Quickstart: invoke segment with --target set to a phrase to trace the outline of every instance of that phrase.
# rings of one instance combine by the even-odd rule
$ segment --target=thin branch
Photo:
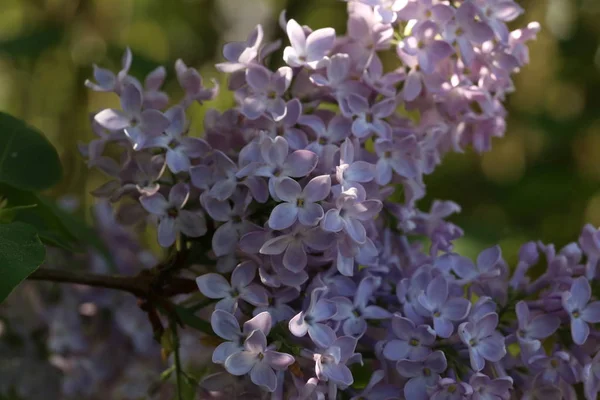
[[[198,289],[194,280],[183,278],[173,278],[164,285],[157,284],[153,275],[147,274],[135,276],[124,276],[102,275],[79,271],[74,271],[42,268],[36,271],[27,278],[30,280],[69,283],[119,290],[131,293],[138,297],[146,298],[164,295],[168,297],[180,294],[190,293]]]

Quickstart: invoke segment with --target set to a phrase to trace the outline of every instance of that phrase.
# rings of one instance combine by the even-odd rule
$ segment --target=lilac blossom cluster
[[[94,115],[92,125],[98,138],[80,148],[90,164],[112,178],[93,193],[113,201],[125,223],[148,221],[156,224],[158,243],[167,249],[208,239],[203,273],[196,279],[201,294],[215,302],[209,321],[220,342],[212,354],[213,372],[201,382],[207,397],[263,398],[269,391],[273,399],[436,399],[582,398],[595,399],[600,387],[599,333],[593,324],[600,322],[600,306],[595,289],[600,248],[600,232],[587,225],[578,241],[557,252],[553,246],[532,242],[522,246],[517,267],[510,269],[497,245],[481,252],[475,262],[453,252],[453,241],[464,235],[461,229],[446,219],[461,209],[451,201],[435,201],[429,211],[418,210],[417,203],[425,194],[424,176],[433,172],[447,152],[460,152],[470,145],[478,152],[490,150],[492,138],[502,136],[505,129],[504,97],[514,89],[511,76],[529,61],[526,42],[534,38],[540,27],[535,23],[511,32],[506,26],[524,11],[512,0],[349,0],[346,35],[329,28],[313,30],[281,15],[280,22],[290,43],[282,49],[284,65],[275,70],[266,67],[282,44],[266,42],[262,27],[258,25],[244,42],[227,43],[219,70],[229,75],[228,89],[234,92],[236,106],[224,112],[207,111],[202,138],[191,136],[186,111],[195,101],[201,104],[217,96],[217,84],[206,86],[198,72],[178,60],[174,69],[185,95],[174,106],[161,88],[167,70],[158,67],[142,82],[128,74],[132,57],[128,50],[118,74],[95,67],[94,81],[85,83],[93,90],[117,93],[122,109],[105,109]],[[107,145],[122,149],[118,159],[107,155]]]

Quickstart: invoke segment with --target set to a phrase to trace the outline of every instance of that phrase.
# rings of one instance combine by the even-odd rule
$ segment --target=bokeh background
[[[482,156],[472,153],[450,155],[427,181],[429,194],[422,202],[425,209],[434,198],[455,200],[464,210],[452,220],[466,230],[466,236],[458,244],[459,250],[471,256],[489,244],[500,243],[509,262],[514,260],[521,242],[537,239],[562,245],[576,239],[584,222],[600,224],[600,0],[520,0],[527,14],[513,23],[514,28],[534,19],[542,23],[543,29],[537,41],[531,44],[531,63],[516,78],[517,91],[508,98],[509,118],[506,138],[495,141],[493,151]],[[76,149],[77,143],[93,138],[88,123],[89,113],[118,104],[115,95],[90,92],[82,84],[91,75],[93,62],[118,71],[123,48],[130,46],[134,54],[132,73],[139,77],[160,64],[166,64],[170,73],[177,57],[199,69],[205,79],[214,78],[226,83],[212,66],[221,59],[221,45],[228,40],[243,40],[256,23],[262,23],[271,38],[284,37],[277,23],[278,12],[287,8],[287,15],[315,28],[332,25],[339,32],[345,32],[345,2],[334,0],[0,0],[0,109],[20,117],[42,130],[59,149],[66,172],[65,180],[51,194],[63,199],[77,200],[85,211],[92,200],[88,193],[102,181],[101,175],[89,171]],[[204,108],[196,104],[191,108],[192,132],[201,136]],[[232,95],[223,90],[217,100],[204,106],[225,109],[232,104]],[[172,73],[165,89],[177,98],[180,94]]]

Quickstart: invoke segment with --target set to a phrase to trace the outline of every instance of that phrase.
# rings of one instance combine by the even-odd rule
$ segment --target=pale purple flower
[[[570,291],[562,293],[562,303],[563,307],[569,314],[571,321],[571,334],[574,342],[579,345],[583,345],[587,340],[590,331],[588,323],[596,323],[600,322],[600,301],[589,302],[591,297],[591,289],[587,277],[581,276],[573,281]]]
[[[249,204],[252,198],[248,193],[238,189],[229,200],[224,201],[220,201],[210,196],[208,192],[204,192],[200,197],[200,201],[204,209],[213,220],[223,222],[216,230],[212,237],[212,249],[215,254],[220,257],[234,252],[241,237],[252,230],[256,229],[256,225],[246,219]]]
[[[270,347],[267,347],[267,342],[265,333],[259,329],[255,329],[244,342],[244,350],[231,355],[226,359],[224,364],[225,368],[230,374],[238,376],[248,374],[249,372],[252,382],[270,392],[274,392],[278,385],[278,380],[274,370],[281,371],[285,371],[290,365],[294,363],[294,357],[288,354],[275,351]]]
[[[89,80],[85,80],[85,85],[89,88],[95,91],[106,92],[113,92],[120,93],[125,82],[127,82],[129,78],[128,74],[132,61],[132,54],[130,49],[126,48],[121,61],[121,70],[115,75],[112,71],[101,68],[94,64],[93,69],[94,78],[97,82],[95,83]]]
[[[241,99],[241,111],[243,115],[252,120],[257,119],[266,112],[276,121],[282,120],[286,115],[287,111],[286,104],[282,97],[290,86],[293,74],[291,68],[287,67],[281,67],[274,73],[262,66],[258,65],[250,65],[246,71],[246,80],[250,93],[241,96],[241,92],[237,94]]]
[[[395,98],[389,98],[382,100],[376,104],[370,105],[368,100],[360,95],[350,94],[347,99],[347,103],[349,111],[354,118],[352,126],[352,132],[354,136],[360,139],[366,138],[373,133],[377,134],[379,137],[388,138],[391,136],[391,126],[384,120],[395,112],[396,106],[396,102]]]
[[[318,288],[313,290],[310,296],[310,301],[307,308],[294,316],[289,322],[289,330],[295,336],[302,337],[308,334],[313,342],[318,346],[324,348],[329,348],[336,338],[335,333],[331,327],[324,323],[330,320],[337,312],[337,308],[334,302],[323,298],[326,288]]]
[[[330,299],[336,303],[338,312],[333,319],[339,321],[343,322],[342,329],[344,334],[350,336],[359,338],[363,336],[367,329],[367,320],[374,319],[378,320],[391,318],[391,313],[381,307],[374,305],[368,305],[375,292],[381,284],[381,278],[373,276],[367,276],[361,280],[354,295],[353,301],[345,297],[335,297]]]
[[[229,356],[244,349],[243,345],[245,338],[255,330],[261,330],[266,336],[270,332],[272,324],[271,315],[267,312],[258,313],[255,317],[247,321],[243,325],[243,330],[240,329],[239,322],[235,316],[224,310],[216,309],[211,316],[211,326],[214,332],[220,337],[226,341],[218,345],[213,352],[212,361],[218,364],[223,364]]]
[[[362,222],[373,219],[378,214],[382,207],[382,203],[378,200],[372,200],[358,201],[357,189],[353,188],[342,192],[336,201],[336,207],[328,210],[321,223],[321,227],[326,231],[331,232],[339,232],[343,230],[352,240],[359,244],[365,243],[367,239],[366,234],[366,230]]]
[[[160,90],[166,78],[166,70],[163,66],[159,66],[149,73],[144,80],[143,104],[143,108],[163,109],[168,105],[169,99],[168,95],[164,92]]]
[[[598,393],[600,390],[600,352],[597,352],[593,359],[584,366],[582,373],[582,378],[584,386],[585,395],[587,396],[587,400],[592,400],[597,399]]]
[[[252,175],[267,177],[269,178],[269,191],[272,197],[276,198],[275,187],[275,183],[280,179],[285,177],[298,178],[307,176],[317,166],[318,158],[315,153],[307,150],[297,150],[288,155],[289,146],[286,140],[282,136],[278,136],[274,139],[266,137],[260,145],[260,150],[264,163],[250,163],[246,169],[239,172],[237,176]]]
[[[469,399],[472,394],[472,389],[470,385],[464,382],[458,382],[451,378],[441,378],[437,383],[436,387],[433,390],[432,388],[429,400],[462,400]]]
[[[325,381],[330,381],[338,385],[345,387],[352,385],[354,381],[351,371],[346,364],[355,354],[354,352],[357,344],[357,339],[349,336],[343,336],[336,339],[321,352],[313,355],[315,362],[315,372],[318,379]]]
[[[485,360],[496,362],[500,361],[506,354],[506,350],[503,336],[495,330],[498,324],[498,314],[494,313],[489,313],[476,322],[466,322],[461,324],[458,329],[458,332],[462,342],[468,346],[471,366],[476,371],[480,371],[484,368]]]
[[[318,202],[323,200],[329,195],[331,187],[331,179],[329,175],[322,175],[314,178],[306,184],[303,190],[299,183],[292,179],[286,177],[278,181],[275,185],[275,191],[277,195],[283,202],[275,207],[272,211],[269,220],[269,226],[273,229],[278,230],[282,230],[291,226],[298,220],[302,225],[309,226],[314,226],[323,218],[324,214],[323,208]]]
[[[308,261],[307,250],[313,249],[317,251],[322,251],[328,249],[331,245],[331,234],[322,230],[319,226],[311,228],[307,228],[300,225],[296,225],[291,232],[275,237],[266,241],[259,250],[261,254],[273,256],[283,254],[283,264],[286,269],[293,272],[301,272],[306,266]]]
[[[256,283],[252,283],[256,274],[256,264],[251,261],[245,261],[238,265],[234,270],[231,276],[231,284],[221,275],[214,273],[205,274],[196,278],[196,282],[201,293],[207,297],[213,299],[221,299],[217,303],[215,307],[226,311],[232,313],[237,309],[238,299],[241,299],[255,306],[264,306],[268,305],[268,294],[266,290],[263,286]]]
[[[187,108],[194,100],[201,104],[205,101],[214,99],[218,95],[219,86],[216,80],[212,79],[213,88],[208,89],[204,86],[202,77],[201,76],[196,69],[188,67],[181,59],[178,59],[175,64],[175,70],[177,77],[179,83],[185,92],[185,96],[182,102],[182,107]]]
[[[289,321],[296,313],[292,307],[286,304],[295,299],[301,294],[298,289],[291,287],[286,287],[271,294],[269,304],[268,306],[257,306],[252,313],[257,316],[259,313],[268,312],[271,316],[274,324],[284,321]]]
[[[529,367],[536,371],[539,375],[538,378],[548,383],[559,384],[561,379],[569,385],[575,384],[578,381],[577,372],[572,363],[572,358],[567,352],[561,351],[557,351],[553,355],[549,356],[542,354],[531,357],[528,361]]]
[[[165,116],[169,119],[170,124],[162,135],[149,138],[144,142],[141,148],[152,148],[159,147],[166,150],[166,162],[170,170],[174,173],[185,172],[189,171],[191,164],[190,159],[201,157],[210,151],[210,146],[202,139],[184,136],[187,126],[184,109],[178,105],[165,112]]]
[[[404,386],[403,392],[406,399],[417,400],[429,400],[427,390],[435,385],[439,378],[441,373],[445,371],[447,367],[447,359],[442,351],[438,350],[428,355],[424,360],[401,360],[396,364],[396,368],[399,374],[404,377],[410,379]]]
[[[474,264],[469,258],[458,256],[453,257],[452,269],[458,276],[468,282],[479,280],[490,279],[498,277],[501,273],[500,264],[502,261],[502,255],[500,247],[496,245],[482,251],[477,258],[477,265]]]
[[[170,122],[168,118],[159,111],[154,109],[150,109],[142,110],[142,94],[137,86],[128,83],[124,85],[120,98],[122,110],[106,109],[96,114],[94,118],[96,122],[106,129],[113,131],[117,131],[124,130],[126,135],[132,141],[134,151],[140,149],[144,144],[147,138],[160,134],[169,126]]]
[[[335,30],[332,28],[325,28],[314,31],[307,35],[304,30],[294,19],[290,19],[287,23],[286,30],[291,46],[285,47],[283,57],[285,62],[292,67],[301,67],[306,65],[313,69],[321,68],[327,59],[327,55],[334,45],[335,39]]]
[[[600,229],[596,229],[592,224],[585,225],[579,238],[579,243],[583,252],[587,255],[586,272],[586,276],[588,279],[592,279],[596,278],[598,263],[600,260]]]
[[[375,178],[378,184],[382,185],[386,185],[392,181],[393,171],[402,177],[411,179],[417,177],[421,172],[420,164],[421,154],[421,149],[414,135],[410,135],[396,141],[385,139],[377,139],[375,142],[375,149],[379,158],[376,165],[376,173]]]
[[[387,341],[383,349],[383,354],[388,360],[397,361],[402,359],[415,360],[423,360],[432,352],[431,348],[435,341],[436,335],[429,325],[422,325],[416,326],[412,320],[403,317],[396,313],[391,320],[391,330],[396,338]]]
[[[174,244],[179,232],[191,237],[199,237],[204,235],[207,229],[205,220],[203,215],[200,211],[183,210],[189,198],[190,191],[188,185],[183,183],[178,183],[171,188],[168,200],[159,192],[150,195],[142,196],[139,199],[142,206],[150,213],[158,217],[159,221],[158,228],[158,240],[160,245],[164,247],[168,247]]]
[[[412,56],[417,57],[420,69],[426,74],[432,74],[435,70],[440,61],[445,59],[454,53],[454,50],[448,42],[436,38],[440,33],[438,25],[432,21],[421,21],[412,29],[412,35],[403,40],[398,46],[398,50]]]
[[[362,200],[367,196],[361,183],[371,182],[375,177],[375,166],[372,164],[362,160],[356,160],[355,147],[350,139],[346,138],[344,142],[340,147],[340,165],[336,167],[336,177],[341,186],[342,191],[353,189],[357,190],[357,194]]]
[[[536,352],[541,346],[540,339],[545,339],[554,333],[560,325],[560,318],[554,315],[542,314],[531,317],[526,301],[519,301],[515,307],[518,323],[517,337],[521,346],[526,348],[530,352]]]
[[[336,93],[339,91],[343,91],[343,86],[347,81],[350,73],[351,61],[349,55],[341,53],[343,54],[336,54],[331,57],[327,63],[325,73],[327,74],[324,76],[318,73],[312,74],[310,78],[311,82],[318,86],[325,86],[331,88]]]
[[[259,50],[260,47],[264,38],[264,32],[262,27],[259,23],[252,31],[245,42],[231,42],[224,45],[223,50],[223,55],[228,62],[225,62],[216,64],[216,67],[219,71],[227,73],[232,73],[246,68],[257,59]]]
[[[473,392],[471,399],[474,400],[495,400],[508,399],[510,395],[510,390],[513,385],[513,379],[508,376],[493,379],[481,373],[475,373],[470,378],[469,383],[472,388]]]
[[[427,315],[433,319],[433,327],[437,335],[443,338],[447,338],[451,336],[454,330],[453,321],[459,321],[466,318],[470,310],[471,304],[467,299],[460,297],[449,297],[449,286],[444,276],[440,275],[432,280],[427,286],[426,290],[418,296],[418,300],[423,309],[427,311]]]

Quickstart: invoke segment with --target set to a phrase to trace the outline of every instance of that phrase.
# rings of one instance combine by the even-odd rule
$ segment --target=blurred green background
[[[509,116],[506,138],[495,141],[493,151],[482,156],[471,153],[450,155],[427,181],[429,194],[423,202],[423,208],[434,198],[455,200],[464,208],[453,220],[466,230],[466,237],[457,244],[460,250],[472,255],[485,246],[500,242],[509,261],[513,260],[521,242],[537,239],[562,245],[576,239],[584,222],[600,224],[600,0],[530,0],[519,2],[528,12],[511,26],[515,28],[535,19],[544,27],[537,41],[531,44],[531,63],[514,79],[517,90],[508,100]],[[159,64],[166,64],[170,73],[177,57],[199,69],[206,80],[215,76],[225,87],[223,78],[212,66],[221,59],[221,46],[225,41],[242,40],[257,23],[262,23],[271,38],[284,37],[276,22],[279,12],[285,8],[288,16],[314,28],[333,25],[339,33],[345,31],[345,2],[336,0],[0,0],[0,109],[20,117],[42,130],[59,149],[66,172],[65,181],[51,194],[78,198],[85,209],[91,200],[87,194],[101,182],[103,176],[88,170],[76,149],[77,142],[90,140],[89,113],[118,104],[115,95],[91,92],[82,85],[91,75],[93,62],[118,71],[123,48],[130,46],[134,54],[133,74],[140,77]],[[204,108],[196,104],[191,108],[192,132],[201,134]],[[204,106],[225,109],[232,104],[232,95],[223,90],[217,100]],[[181,93],[171,74],[165,90],[177,99]]]

